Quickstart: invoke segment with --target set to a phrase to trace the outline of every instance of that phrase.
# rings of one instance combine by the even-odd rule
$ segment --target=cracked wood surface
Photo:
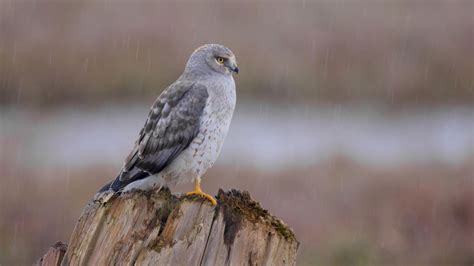
[[[123,194],[105,203],[98,201],[89,203],[84,210],[72,234],[62,265],[295,265],[298,243],[292,231],[280,220],[261,208],[257,202],[253,201],[248,193],[234,190],[226,192],[220,190],[217,197],[218,205],[213,207],[209,202],[197,197],[186,197],[178,198],[165,189],[159,192],[147,192],[137,191]]]
[[[50,247],[46,254],[39,260],[37,261],[35,265],[38,266],[55,266],[60,265],[63,258],[65,254],[67,247],[68,246],[61,242],[57,242],[54,246]]]

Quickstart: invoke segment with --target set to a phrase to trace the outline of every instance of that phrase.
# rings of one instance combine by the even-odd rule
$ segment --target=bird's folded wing
[[[158,173],[168,165],[189,145],[199,132],[200,119],[209,96],[208,92],[205,86],[195,83],[178,81],[169,87],[157,98],[150,111],[149,115],[145,124],[141,131],[133,149],[127,158],[117,181],[121,183],[121,187],[145,176],[152,175]]]

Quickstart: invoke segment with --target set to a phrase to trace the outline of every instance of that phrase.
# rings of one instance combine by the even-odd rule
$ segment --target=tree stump
[[[135,191],[123,194],[105,203],[98,201],[90,202],[83,212],[72,234],[62,265],[295,265],[298,243],[292,231],[279,219],[273,216],[250,197],[249,193],[233,190],[226,192],[220,190],[217,197],[218,205],[213,207],[209,202],[198,197],[175,197],[167,188],[157,192]]]
[[[37,261],[36,266],[60,265],[62,261],[66,251],[67,247],[68,246],[61,242],[57,242],[54,246],[50,247],[46,254],[39,260]]]

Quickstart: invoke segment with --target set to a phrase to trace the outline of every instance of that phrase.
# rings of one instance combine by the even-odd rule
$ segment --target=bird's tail
[[[112,181],[103,186],[94,196],[93,200],[98,200],[104,202],[106,202],[119,194],[115,192],[118,192],[131,183],[141,179],[145,178],[150,175],[149,174],[143,171],[134,171],[132,176],[126,176],[126,178],[121,179],[121,174],[120,174]]]
[[[111,184],[116,180],[112,181],[104,185],[97,193],[100,193],[105,192],[110,190]]]
[[[114,192],[118,192],[129,184],[135,181],[145,178],[150,175],[150,174],[143,171],[137,171],[133,173],[133,176],[128,177],[121,179],[121,175],[120,174],[112,181],[103,186],[98,192],[99,193],[105,192],[107,191]]]

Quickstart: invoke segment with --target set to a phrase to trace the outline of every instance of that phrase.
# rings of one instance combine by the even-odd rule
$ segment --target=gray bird
[[[210,195],[205,193],[201,190],[200,183],[202,176],[214,163],[218,157],[229,127],[235,106],[236,100],[235,84],[232,73],[238,73],[236,58],[231,50],[219,44],[207,44],[196,49],[189,58],[183,73],[176,81],[163,91],[153,104],[144,126],[141,130],[133,148],[127,158],[117,178],[102,188],[98,193],[107,192],[128,191],[132,189],[149,190],[188,181],[195,181],[195,190],[186,194],[199,195],[208,199],[215,206],[217,201]]]

